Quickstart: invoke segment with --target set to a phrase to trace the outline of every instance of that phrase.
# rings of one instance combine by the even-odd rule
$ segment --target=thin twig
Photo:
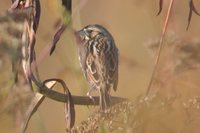
[[[168,27],[169,19],[171,13],[174,0],[171,0],[170,3],[167,14],[164,25],[161,38],[160,37],[159,46],[156,56],[157,54],[155,64],[152,75],[150,81],[150,82],[147,89],[146,96],[148,96],[153,83],[154,79],[156,75],[156,72],[158,68],[158,66],[160,59],[161,51],[163,47],[164,46],[163,41],[166,31],[167,27]]]

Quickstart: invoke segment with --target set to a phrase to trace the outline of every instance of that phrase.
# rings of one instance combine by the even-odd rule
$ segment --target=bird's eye
[[[87,33],[90,34],[92,33],[92,30],[87,30]]]

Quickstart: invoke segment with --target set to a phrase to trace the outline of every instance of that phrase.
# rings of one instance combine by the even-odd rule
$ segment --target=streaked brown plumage
[[[100,98],[100,106],[103,111],[111,105],[110,96],[110,89],[113,88],[116,92],[118,81],[118,50],[116,46],[112,36],[111,35],[103,26],[95,24],[96,25],[89,25],[85,27],[81,30],[77,32],[77,34],[80,39],[78,46],[79,54],[79,58],[83,72],[88,82],[90,87],[90,91],[89,92],[92,90],[99,90]]]

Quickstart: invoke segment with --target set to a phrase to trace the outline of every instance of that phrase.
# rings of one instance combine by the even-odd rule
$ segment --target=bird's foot
[[[95,105],[95,99],[94,98],[90,93],[90,91],[88,91],[86,95],[92,100]]]

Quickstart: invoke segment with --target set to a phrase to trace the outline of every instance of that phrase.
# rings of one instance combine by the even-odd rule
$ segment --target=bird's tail
[[[102,111],[104,111],[110,107],[111,105],[111,101],[109,92],[105,89],[100,89],[100,106]]]

